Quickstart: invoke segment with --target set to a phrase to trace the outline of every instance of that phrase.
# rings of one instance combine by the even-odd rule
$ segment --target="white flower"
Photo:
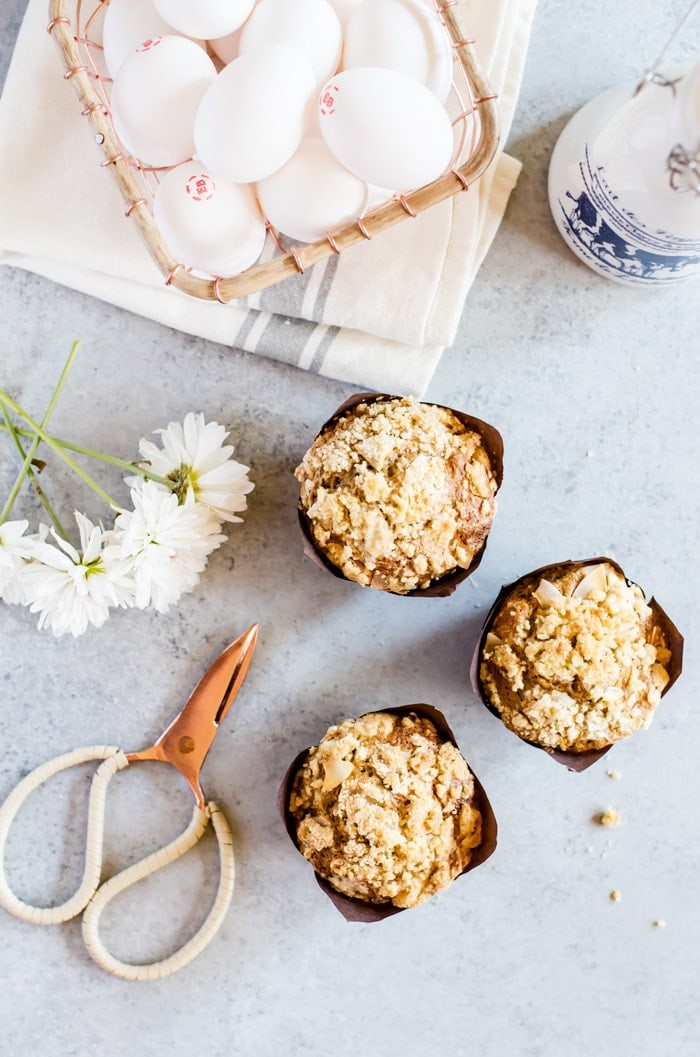
[[[111,607],[119,606],[124,607],[132,603],[133,587],[121,570],[109,557],[104,546],[110,536],[77,510],[75,516],[80,535],[80,552],[51,529],[51,534],[58,546],[47,542],[48,530],[43,525],[39,538],[33,541],[32,559],[24,568],[25,600],[33,613],[40,613],[38,628],[49,627],[57,638],[68,632],[77,637],[85,632],[90,623],[100,628],[105,622]]]
[[[155,482],[139,480],[131,491],[134,511],[123,511],[116,517],[112,545],[107,552],[123,563],[123,569],[135,582],[135,605],[142,609],[150,605],[163,614],[177,601],[182,593],[193,589],[199,581],[199,575],[206,566],[208,555],[227,539],[219,531],[219,523],[206,506],[196,502],[191,493],[181,505],[176,494]]]
[[[247,508],[246,496],[255,486],[247,477],[249,468],[232,459],[233,446],[223,444],[228,435],[223,426],[215,422],[205,423],[203,414],[190,412],[185,417],[183,425],[172,421],[165,430],[156,430],[162,437],[163,449],[158,448],[154,443],[141,439],[139,451],[154,473],[174,482],[176,492],[181,501],[190,493],[196,501],[209,508],[219,521],[239,522],[243,520],[235,514]]]
[[[0,524],[0,598],[7,603],[21,603],[25,602],[24,573],[27,559],[31,556],[34,541],[23,536],[29,524],[25,519],[21,521],[10,521]]]

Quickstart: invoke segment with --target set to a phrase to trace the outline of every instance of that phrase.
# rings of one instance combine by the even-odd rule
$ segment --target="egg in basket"
[[[257,0],[96,0],[50,0],[50,30],[87,119],[122,192],[129,221],[135,223],[166,282],[195,297],[224,303],[272,285],[457,193],[468,190],[492,161],[498,142],[497,107],[458,20],[458,0]]]

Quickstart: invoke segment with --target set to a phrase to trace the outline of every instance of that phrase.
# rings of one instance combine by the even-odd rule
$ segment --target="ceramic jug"
[[[596,272],[619,282],[635,285],[662,285],[700,276],[700,63],[645,80],[642,84],[616,87],[593,99],[574,115],[559,137],[550,161],[548,186],[550,207],[558,230],[571,249]]]

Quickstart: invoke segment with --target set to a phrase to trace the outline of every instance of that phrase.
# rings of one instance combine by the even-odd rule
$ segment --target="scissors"
[[[126,980],[160,979],[183,967],[204,949],[219,929],[231,900],[234,884],[234,855],[231,828],[222,810],[214,801],[206,801],[198,776],[218,729],[245,679],[257,638],[258,628],[255,623],[222,652],[198,683],[181,712],[152,746],[128,754],[113,746],[85,746],[51,759],[22,779],[0,809],[0,905],[19,918],[38,924],[58,924],[82,914],[83,939],[91,957],[104,969]],[[122,891],[182,856],[199,841],[211,821],[218,843],[220,867],[219,886],[210,912],[198,931],[177,951],[162,960],[142,965],[120,961],[105,948],[99,935],[99,920],[107,904]],[[55,774],[79,764],[101,759],[92,779],[89,798],[84,874],[75,894],[58,907],[35,907],[20,900],[10,888],[5,874],[4,856],[6,841],[16,815],[30,794]],[[187,828],[172,842],[101,883],[105,797],[109,781],[115,773],[139,761],[158,761],[170,764],[183,775],[195,798],[194,814]]]

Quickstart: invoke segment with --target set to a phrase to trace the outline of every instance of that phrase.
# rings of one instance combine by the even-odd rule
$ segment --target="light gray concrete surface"
[[[698,677],[698,284],[650,292],[608,284],[572,258],[554,230],[546,200],[547,158],[566,119],[594,93],[643,71],[686,6],[685,2],[541,0],[510,149],[525,165],[501,230],[470,294],[456,343],[444,356],[426,398],[460,407],[499,426],[505,440],[505,479],[488,551],[479,570],[449,599],[405,601],[328,578],[303,557],[296,529],[294,468],[320,423],[349,392],[347,386],[174,332],[18,270],[0,271],[1,384],[33,411],[43,409],[72,340],[85,343],[54,420],[55,432],[130,457],[139,437],[194,408],[226,424],[256,486],[244,524],[234,526],[194,592],[169,614],[120,613],[76,641],[39,632],[26,610],[0,608],[1,739],[0,798],[42,760],[77,745],[104,742],[138,749],[161,731],[220,647],[255,620],[261,637],[246,684],[216,741],[202,775],[206,792],[222,804],[234,823],[237,864],[236,897],[220,934],[194,963],[168,980],[150,984],[122,983],[97,968],[84,951],[78,922],[42,929],[0,914],[0,1014],[5,1057],[83,1057],[87,1055],[289,1057],[431,1057],[446,1053],[501,1057],[695,1057],[699,1043],[700,859]],[[375,925],[347,925],[317,887],[278,819],[275,793],[289,761],[334,721],[370,708],[428,700],[446,712],[464,753],[488,791],[499,822],[499,846],[492,859],[428,904]],[[468,662],[481,620],[501,584],[548,561],[609,553],[664,606],[686,636],[685,672],[661,705],[652,728],[629,739],[588,771],[574,775],[512,737],[476,702],[468,687]],[[37,794],[7,846],[7,872],[28,900],[64,898],[80,877],[87,771]],[[142,891],[125,897],[104,922],[107,941],[127,960],[160,956],[198,922],[214,891],[217,859],[209,842]],[[175,834],[190,814],[188,793],[165,769],[141,767],[114,780],[107,817],[106,863],[111,872]],[[52,465],[49,489],[64,517],[77,507],[96,517],[101,509],[79,484]],[[4,0],[0,17],[0,71],[6,72],[24,0]],[[697,56],[698,20],[672,52],[678,62]],[[617,829],[598,828],[591,818],[610,804],[622,813]],[[14,457],[3,441],[0,480],[5,491]],[[35,520],[39,511],[27,496],[23,512]]]

